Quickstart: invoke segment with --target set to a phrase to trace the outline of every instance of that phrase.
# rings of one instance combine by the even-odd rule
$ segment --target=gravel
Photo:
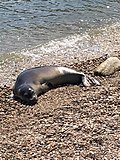
[[[53,89],[44,94],[39,97],[37,104],[30,106],[23,104],[12,99],[11,96],[12,91],[10,85],[5,85],[0,87],[0,159],[5,160],[9,159],[17,160],[22,159],[26,160],[31,159],[38,160],[36,159],[47,160],[74,160],[86,160],[109,160],[113,159],[116,160],[120,159],[120,140],[120,123],[119,119],[120,113],[120,73],[119,71],[110,76],[103,77],[95,76],[95,78],[101,82],[101,86],[86,87],[74,86],[70,85]],[[93,72],[96,67],[107,58],[104,56],[99,58],[88,60],[84,62],[77,62],[70,64],[66,64],[66,66],[82,71],[93,76]],[[116,52],[117,55],[120,59],[120,52]]]

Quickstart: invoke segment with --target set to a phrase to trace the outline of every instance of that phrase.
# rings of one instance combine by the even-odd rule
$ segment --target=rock
[[[102,63],[95,69],[94,74],[97,75],[101,75],[105,76],[113,74],[115,71],[120,70],[120,60],[116,57],[110,57]]]

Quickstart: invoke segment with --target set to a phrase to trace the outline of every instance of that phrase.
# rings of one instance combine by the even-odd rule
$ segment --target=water
[[[0,54],[4,53],[17,52],[23,49],[33,48],[38,45],[38,50],[43,53],[43,49],[47,44],[50,48],[52,42],[56,50],[52,51],[53,47],[51,49],[51,53],[58,50],[58,44],[66,45],[70,42],[70,44],[77,40],[76,45],[72,44],[76,53],[76,48],[80,47],[78,42],[84,44],[83,49],[90,46],[85,42],[87,42],[85,38],[86,33],[88,34],[92,31],[93,35],[96,34],[96,27],[101,32],[103,28],[110,26],[113,24],[117,23],[117,29],[120,23],[120,0],[74,0],[76,1],[68,0],[10,0],[3,0],[0,3]],[[62,47],[61,49],[59,45],[59,50],[64,49],[69,49],[69,45]],[[81,34],[84,37],[81,41]],[[72,38],[73,42],[71,42]],[[67,41],[67,43],[63,42]],[[28,52],[25,53],[29,54]],[[45,48],[48,49],[48,47]],[[95,28],[95,33],[94,31]],[[35,54],[34,50],[33,51]],[[50,54],[50,49],[49,52]]]

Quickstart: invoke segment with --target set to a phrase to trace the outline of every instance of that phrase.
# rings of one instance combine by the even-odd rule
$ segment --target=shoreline
[[[117,24],[112,24],[111,26],[107,26],[102,28],[94,28],[88,32],[86,32],[82,35],[77,34],[59,39],[53,40],[48,43],[41,46],[37,46],[32,48],[26,49],[20,50],[22,51],[7,53],[9,54],[4,54],[0,55],[0,75],[1,85],[13,85],[17,75],[25,69],[37,66],[46,65],[53,65],[66,66],[74,65],[74,63],[81,63],[82,61],[86,61],[90,59],[98,58],[102,56],[108,55],[109,56],[111,55],[116,56],[117,54],[120,50],[119,44],[120,40],[120,27],[119,23],[115,23]]]
[[[99,159],[97,160],[106,159],[119,159],[119,125],[118,127],[119,119],[120,95],[119,88],[120,90],[120,73],[119,71],[110,76],[102,77],[94,76],[101,82],[101,86],[85,87],[73,86],[71,85],[54,89],[47,92],[39,97],[38,103],[33,106],[27,106],[11,99],[10,100],[11,89],[11,85],[14,81],[14,79],[20,70],[18,63],[18,71],[16,68],[16,72],[13,72],[10,82],[0,87],[0,112],[1,128],[0,133],[1,137],[0,140],[1,148],[0,155],[2,159],[59,159]],[[105,60],[107,55],[98,58],[85,61],[76,61],[65,65],[72,68],[82,71],[90,75],[93,75],[93,71],[99,64]],[[120,59],[120,51],[112,53]],[[27,62],[23,60],[24,64]],[[34,65],[38,65],[37,63]]]
[[[11,54],[6,57],[5,58],[5,59],[1,61],[0,68],[0,79],[1,81],[0,86],[5,86],[3,85],[9,86],[13,86],[17,77],[20,73],[21,72],[26,69],[38,66],[51,65],[64,66],[68,67],[72,67],[75,65],[73,64],[78,64],[85,63],[87,61],[101,58],[113,56],[118,56],[119,52],[120,51],[115,51],[109,54],[102,54],[104,55],[99,54],[95,55],[89,55],[88,57],[80,55],[80,57],[73,56],[72,59],[68,60],[64,59],[64,57],[59,58],[52,61],[49,59],[52,59],[52,56],[51,58],[49,57],[47,61],[43,55],[42,59],[42,61],[40,57],[26,56],[24,58],[24,55],[18,55],[14,53]]]

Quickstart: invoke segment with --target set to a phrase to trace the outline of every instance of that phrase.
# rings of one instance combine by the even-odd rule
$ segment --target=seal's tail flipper
[[[100,82],[99,82],[94,78],[87,75],[86,75],[84,76],[83,77],[82,82],[84,86],[91,86],[96,85],[100,85]]]

